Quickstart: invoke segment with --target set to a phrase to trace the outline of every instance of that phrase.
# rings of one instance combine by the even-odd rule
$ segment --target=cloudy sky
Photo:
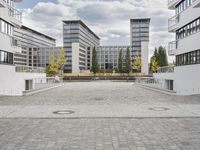
[[[58,46],[62,45],[62,20],[79,19],[83,20],[101,39],[101,45],[129,45],[130,41],[130,18],[142,18],[149,17],[151,18],[150,37],[150,54],[152,54],[155,47],[162,45],[167,47],[167,42],[174,40],[174,35],[167,32],[168,24],[167,19],[172,16],[173,16],[174,12],[167,9],[167,0],[22,0],[24,1],[16,6],[23,10],[23,24],[27,26],[51,36],[57,39],[57,44]]]

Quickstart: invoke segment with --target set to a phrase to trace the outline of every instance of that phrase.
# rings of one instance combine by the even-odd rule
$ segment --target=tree
[[[166,49],[164,47],[160,46],[158,49],[158,52],[157,50],[156,52],[157,48],[154,53],[155,53],[154,56],[155,56],[158,63],[159,67],[168,66],[168,60],[166,52]]]
[[[158,63],[155,56],[154,55],[151,59],[151,71],[154,73],[158,71],[159,67]]]
[[[133,69],[137,70],[139,72],[141,69],[142,64],[141,59],[141,57],[140,56],[136,56],[133,64]]]
[[[57,64],[58,65],[58,69],[62,75],[64,67],[64,66],[66,63],[65,52],[63,47],[60,51],[60,52]]]
[[[52,52],[50,55],[50,63],[46,70],[47,75],[50,76],[55,76],[56,75],[58,70],[58,66],[55,61],[54,55]]]
[[[92,51],[92,69],[91,70],[94,74],[95,75],[99,70],[98,62],[97,57],[97,53],[95,47],[94,47]]]
[[[128,73],[132,72],[131,71],[131,63],[130,54],[130,50],[128,47],[126,53],[125,67],[125,72]]]
[[[118,64],[118,69],[119,73],[122,73],[123,71],[123,66],[122,53],[122,49],[119,50]]]

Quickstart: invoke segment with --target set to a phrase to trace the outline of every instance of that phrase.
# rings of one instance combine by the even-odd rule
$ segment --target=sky
[[[167,43],[174,40],[174,34],[168,32],[168,19],[174,15],[173,11],[167,9],[167,0],[23,0],[23,2],[16,5],[23,13],[23,24],[36,30],[43,33],[53,37],[57,39],[57,46],[62,46],[62,20],[67,20],[80,19],[92,30],[101,38],[100,45],[130,45],[130,18],[144,18],[148,17],[151,18],[150,31],[150,55],[152,55],[155,48],[161,45],[168,48]]]

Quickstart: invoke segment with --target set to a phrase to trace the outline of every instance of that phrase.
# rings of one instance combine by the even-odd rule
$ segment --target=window
[[[185,26],[181,28],[176,31],[176,39],[178,40],[186,37],[192,34],[194,34],[200,31],[200,18],[197,19]]]
[[[192,4],[192,0],[182,0],[176,7],[176,14],[179,14],[185,10]]]
[[[13,64],[13,54],[8,52],[2,51],[0,49],[0,64]]]
[[[195,51],[183,54],[177,55],[176,58],[176,65],[178,66],[187,65],[196,64],[200,64],[200,50],[197,50]]]

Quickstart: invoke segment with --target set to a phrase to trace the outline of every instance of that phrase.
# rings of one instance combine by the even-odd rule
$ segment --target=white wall
[[[0,95],[8,95],[17,96],[21,96],[23,91],[25,91],[25,80],[30,79],[44,77],[46,77],[46,74],[42,73],[16,73],[15,70],[15,66],[7,65],[0,65],[0,72],[1,70],[0,77]]]
[[[79,64],[79,43],[72,43],[72,73],[80,73]]]
[[[141,42],[141,58],[142,64],[141,73],[145,73],[143,74],[148,75],[149,73],[149,60],[148,62],[149,58],[149,42]]]
[[[181,66],[175,67],[175,79],[176,91],[178,95],[185,95],[200,94],[200,64],[196,65]]]
[[[200,42],[198,42],[200,38],[200,32],[198,32],[194,34],[184,38],[178,41],[178,47],[176,51],[176,55],[189,52],[190,51],[192,51],[200,49]]]

